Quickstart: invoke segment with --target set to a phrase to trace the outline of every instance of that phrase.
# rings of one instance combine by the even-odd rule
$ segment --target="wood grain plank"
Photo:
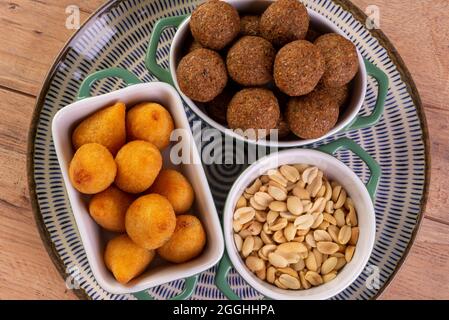
[[[23,95],[0,89],[0,119],[3,119],[0,128],[0,178],[0,218],[1,222],[0,227],[0,299],[44,299],[75,299],[73,292],[67,289],[64,282],[52,262],[40,238],[30,205],[27,186],[26,161],[26,142],[28,123],[33,109],[34,99]]]
[[[411,251],[404,264],[390,285],[381,297],[383,299],[449,299],[449,226],[425,218],[416,240]]]
[[[7,87],[33,95],[37,95],[47,72],[51,64],[69,37],[76,30],[70,30],[65,27],[65,23],[67,16],[65,12],[66,5],[71,4],[71,1],[44,1],[17,0],[13,2],[0,0],[0,43],[9,45],[0,45],[0,86]],[[87,18],[90,12],[105,1],[96,0],[94,1],[81,1],[81,7],[86,9],[80,12],[81,23]]]

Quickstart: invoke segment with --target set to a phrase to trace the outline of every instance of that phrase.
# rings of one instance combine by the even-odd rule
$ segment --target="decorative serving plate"
[[[80,298],[105,299],[135,299],[130,295],[113,295],[102,289],[95,280],[88,264],[64,187],[51,135],[51,121],[57,111],[75,100],[81,82],[90,74],[96,71],[116,66],[128,69],[146,83],[157,79],[146,70],[144,59],[153,26],[160,18],[190,13],[201,1],[169,0],[115,0],[107,3],[100,8],[69,41],[56,60],[47,77],[37,102],[29,137],[28,175],[32,205],[41,235],[51,257],[69,286]],[[315,147],[345,136],[360,144],[381,166],[383,172],[375,202],[377,230],[375,246],[367,267],[353,284],[334,298],[339,299],[375,299],[386,287],[403,262],[411,246],[419,226],[427,196],[429,176],[428,140],[425,120],[420,100],[412,79],[398,54],[383,33],[377,30],[368,30],[365,25],[366,17],[359,9],[346,0],[309,0],[304,2],[307,7],[323,15],[340,27],[357,46],[363,56],[387,74],[390,82],[383,118],[375,127],[338,134],[310,147]],[[233,182],[246,165],[223,165],[204,165],[218,209],[221,213],[227,193]],[[225,297],[214,284],[215,267],[200,275],[193,299],[219,299]],[[229,277],[230,285],[239,296],[245,299],[260,299],[261,295],[245,283],[234,270]],[[368,169],[359,158],[346,151],[337,152],[337,157],[351,168],[365,183],[368,177]],[[181,293],[184,281],[179,280],[147,290],[155,299],[167,299]],[[158,50],[158,63],[167,68],[170,43],[176,30],[167,29],[162,35]],[[96,95],[106,93],[123,87],[123,83],[116,79],[104,79],[94,84],[92,92]],[[370,77],[362,114],[369,114],[376,100],[377,83]],[[185,104],[185,110],[193,129],[206,126]],[[221,158],[228,151],[232,157],[237,157],[232,150],[225,150],[222,154],[216,156]]]

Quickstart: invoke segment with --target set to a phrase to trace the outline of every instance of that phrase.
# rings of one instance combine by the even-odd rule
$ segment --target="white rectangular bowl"
[[[72,210],[90,266],[95,277],[101,287],[114,294],[121,294],[137,292],[168,282],[192,276],[208,269],[216,264],[222,256],[224,248],[224,242],[221,227],[211,193],[181,100],[175,89],[166,83],[154,82],[133,85],[110,93],[82,100],[71,104],[57,112],[52,123],[52,134],[57,155]],[[69,164],[74,154],[71,139],[72,131],[81,120],[100,109],[113,104],[118,101],[124,102],[128,108],[140,102],[157,102],[164,106],[172,115],[176,128],[186,129],[181,141],[184,150],[189,150],[191,160],[189,164],[183,164],[176,166],[172,164],[169,157],[171,145],[163,152],[164,168],[171,167],[180,170],[188,179],[192,185],[195,193],[195,203],[190,213],[197,215],[203,223],[207,236],[207,244],[202,254],[193,260],[180,264],[173,264],[157,259],[153,261],[147,271],[137,278],[125,285],[118,283],[105,265],[103,255],[105,244],[112,234],[101,229],[90,216],[88,210],[89,197],[78,192],[70,183],[68,172]]]

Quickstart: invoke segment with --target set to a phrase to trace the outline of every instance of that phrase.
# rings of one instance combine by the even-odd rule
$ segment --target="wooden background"
[[[65,9],[69,4],[79,5],[83,22],[104,0],[0,0],[0,299],[76,299],[75,295],[68,289],[48,256],[39,236],[31,210],[27,185],[26,160],[27,132],[37,96],[47,71],[61,48],[74,31],[65,29]],[[432,177],[427,208],[419,234],[407,260],[387,290],[382,294],[382,299],[449,299],[449,194],[448,190],[449,148],[449,0],[353,0],[364,12],[367,5],[377,5],[380,9],[380,27],[396,47],[409,69],[418,87],[424,106],[430,133],[432,168]]]

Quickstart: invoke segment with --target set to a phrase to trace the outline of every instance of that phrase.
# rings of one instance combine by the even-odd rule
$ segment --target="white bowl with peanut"
[[[374,244],[376,227],[373,203],[365,185],[350,168],[332,156],[320,151],[295,149],[283,151],[265,157],[253,164],[237,179],[229,193],[224,211],[224,231],[226,248],[232,264],[248,284],[267,297],[275,299],[327,299],[339,293],[347,287],[356,279],[366,266]]]

